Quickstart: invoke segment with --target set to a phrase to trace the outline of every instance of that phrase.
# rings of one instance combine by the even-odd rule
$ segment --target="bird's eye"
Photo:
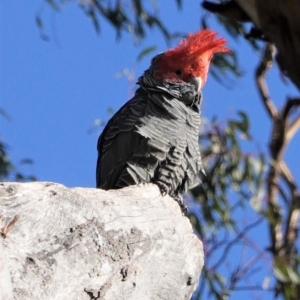
[[[181,70],[176,70],[175,73],[179,76],[181,76]]]

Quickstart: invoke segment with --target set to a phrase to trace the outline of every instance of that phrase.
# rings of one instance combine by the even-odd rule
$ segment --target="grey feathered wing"
[[[108,123],[100,137],[98,142],[97,183],[97,188],[108,189],[120,188],[134,184],[152,182],[164,185],[168,194],[175,195],[184,193],[187,189],[198,181],[198,173],[202,167],[200,159],[199,146],[197,140],[198,128],[200,120],[198,112],[192,112],[180,101],[165,93],[147,93],[140,88],[134,97],[119,110]]]
[[[146,95],[143,93],[136,93],[136,95],[121,108],[109,121],[99,138],[97,147],[98,151],[98,157],[96,175],[97,188],[108,189],[120,188],[137,183],[126,171],[127,164],[133,154],[143,141],[143,138],[135,130],[135,126],[138,125],[140,118],[144,115],[147,102]]]

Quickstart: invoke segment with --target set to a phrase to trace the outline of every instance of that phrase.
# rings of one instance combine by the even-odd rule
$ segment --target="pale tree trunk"
[[[168,196],[162,197],[157,187],[153,185],[136,186],[114,191],[105,191],[89,188],[67,188],[59,184],[37,182],[33,183],[0,183],[0,214],[2,218],[0,244],[0,297],[5,300],[16,299],[107,299],[189,299],[196,287],[203,264],[203,255],[202,244],[194,234],[189,219],[183,216],[177,203]]]

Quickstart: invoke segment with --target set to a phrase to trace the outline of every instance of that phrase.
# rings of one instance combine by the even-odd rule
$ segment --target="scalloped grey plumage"
[[[200,183],[199,172],[203,171],[198,141],[200,118],[200,111],[201,93],[196,93],[194,84],[186,83],[174,83],[166,81],[159,82],[154,79],[154,74],[157,62],[162,54],[160,54],[153,58],[150,68],[139,79],[138,83],[140,87],[136,92],[134,97],[130,100],[110,119],[99,138],[98,143],[98,157],[96,175],[97,187],[105,190],[122,188],[126,186],[149,182],[156,183],[164,194],[165,192],[177,200],[190,188]]]

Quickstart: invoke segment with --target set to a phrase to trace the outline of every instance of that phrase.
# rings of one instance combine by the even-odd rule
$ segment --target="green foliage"
[[[265,165],[265,159],[262,153],[257,154],[245,153],[242,147],[242,142],[251,142],[251,136],[249,132],[249,121],[247,115],[243,112],[238,112],[238,119],[231,119],[223,127],[214,120],[203,128],[199,140],[206,176],[202,176],[202,184],[198,187],[192,190],[193,197],[197,202],[201,203],[202,208],[203,220],[213,227],[224,226],[228,228],[236,225],[230,217],[232,212],[233,206],[242,205],[246,201],[252,198],[254,194],[263,188],[263,176]],[[230,203],[229,198],[232,192],[236,193],[238,201],[234,204]],[[194,223],[196,229],[200,231],[201,223]]]
[[[159,1],[155,0],[142,1],[142,0],[115,1],[107,0],[85,0],[81,1],[77,1],[81,9],[89,17],[98,35],[101,31],[101,21],[106,20],[115,28],[117,40],[121,38],[123,33],[129,33],[132,37],[134,42],[139,42],[147,36],[147,30],[154,28],[158,30],[164,37],[168,45],[174,39],[180,37],[184,37],[184,33],[173,32],[168,28],[165,25],[159,17]],[[218,54],[213,58],[210,70],[211,74],[222,84],[227,84],[225,75],[231,74],[236,77],[242,76],[242,72],[240,69],[236,53],[234,52],[228,54]],[[237,38],[239,30],[245,32],[244,27],[236,22],[234,23],[228,22],[224,19],[222,21],[231,35]],[[60,12],[67,3],[67,0],[44,0],[55,12]],[[42,39],[48,41],[49,37],[44,32],[44,25],[41,10],[36,16],[36,24],[40,31],[40,35]],[[146,55],[153,52],[157,47],[153,45],[142,50],[137,59],[139,61]],[[173,1],[179,10],[182,8],[182,0]],[[203,28],[209,27],[203,15],[201,22]]]
[[[263,221],[270,227],[281,227],[284,219],[288,219],[296,209],[288,197],[284,196],[285,207],[278,201],[263,203],[266,192],[266,166],[275,165],[279,162],[269,162],[262,153],[245,151],[245,146],[254,145],[250,133],[250,122],[245,112],[238,112],[236,117],[221,123],[214,120],[210,123],[205,124],[199,137],[203,162],[205,167],[206,175],[202,175],[202,184],[191,191],[191,206],[190,219],[194,226],[195,231],[201,239],[205,247],[205,256],[206,263],[203,270],[199,287],[192,299],[203,299],[204,294],[210,299],[226,299],[237,288],[237,284],[244,278],[251,277],[261,266],[257,267],[258,262],[262,262],[262,256],[270,256],[273,263],[273,271],[266,278],[272,278],[274,288],[264,287],[262,283],[257,288],[264,291],[269,291],[276,296],[281,296],[286,300],[299,298],[300,285],[299,264],[300,260],[298,255],[299,247],[298,226],[295,230],[295,239],[292,245],[288,247],[285,242],[279,250],[269,249],[259,253],[247,263],[240,262],[225,273],[223,267],[233,262],[228,259],[230,254],[236,255],[238,247],[242,245],[243,249],[257,251],[252,240],[247,236],[251,230],[256,229]],[[123,33],[130,33],[135,43],[145,38],[150,28],[155,28],[161,32],[167,43],[180,35],[169,30],[158,16],[159,9],[158,0],[129,0],[125,1],[117,0],[81,0],[76,1],[81,9],[90,19],[97,33],[101,33],[101,24],[103,20],[107,21],[115,28],[117,38],[121,38]],[[221,84],[228,84],[228,74],[238,77],[244,75],[239,66],[238,53],[234,51],[229,54],[215,55],[211,65],[210,72]],[[235,20],[215,14],[210,14],[228,33],[233,39],[238,40],[246,37],[250,47],[257,52],[264,43],[247,36],[252,25],[248,23],[240,23]],[[0,180],[11,178],[18,180],[33,180],[33,177],[22,175],[10,160],[7,146],[0,141]],[[245,224],[236,217],[250,205],[253,209],[253,215],[250,223]],[[64,0],[43,0],[55,11],[59,13],[68,2]],[[44,25],[40,11],[36,17],[36,23],[43,39],[49,40],[43,31]],[[142,50],[137,58],[137,63],[155,50],[155,44]],[[209,13],[199,14],[200,22],[203,28],[209,27]],[[291,246],[291,253],[285,256],[279,256],[282,251]],[[173,0],[179,10],[182,6],[183,0]],[[298,187],[291,183],[291,179],[286,179],[292,191]],[[96,120],[94,125],[98,127],[106,124],[101,120]],[[266,236],[270,243],[274,237]],[[225,0],[218,0],[219,4]],[[282,196],[285,191],[281,189]]]
[[[210,70],[210,74],[219,82],[224,85],[227,85],[228,80],[229,80],[228,76],[228,72],[236,77],[240,77],[244,74],[243,73],[240,69],[238,62],[237,56],[235,52],[230,52],[232,53],[223,54],[219,53],[215,54],[211,62]]]
[[[7,181],[16,181],[20,182],[31,181],[35,181],[38,179],[34,176],[29,174],[30,175],[28,175],[23,172],[19,170],[24,166],[32,165],[33,161],[30,159],[25,159],[21,160],[17,167],[11,160],[9,154],[9,150],[8,146],[4,143],[0,141],[0,182]]]
[[[122,1],[118,0],[113,1],[111,0],[98,0],[90,1],[89,0],[77,1],[82,10],[91,20],[97,33],[100,33],[101,29],[101,18],[109,22],[116,30],[117,38],[121,38],[123,31],[131,34],[135,41],[138,41],[146,37],[147,28],[157,28],[162,33],[166,40],[171,40],[172,35],[157,15],[159,9],[157,1],[153,0],[149,1],[135,0]],[[52,0],[43,0],[48,4],[57,12],[61,11],[63,6],[68,2],[66,1]],[[182,0],[176,0],[175,3],[179,10],[182,6]],[[39,15],[36,20],[39,27],[42,27],[41,17]]]
[[[7,153],[7,146],[2,142],[0,142],[0,181],[2,181],[9,176],[9,175],[13,168],[12,164],[9,157]]]
[[[156,49],[156,46],[154,45],[152,46],[150,46],[142,50],[138,55],[136,60],[138,61],[136,62],[139,62],[146,56],[153,53]]]
[[[189,216],[195,231],[203,242],[205,246],[205,257],[206,263],[203,270],[199,287],[192,299],[201,299],[205,297],[216,299],[225,299],[233,292],[240,280],[253,270],[241,264],[237,265],[235,271],[226,273],[222,268],[226,263],[230,264],[231,255],[242,246],[251,249],[247,244],[243,245],[250,231],[254,229],[262,222],[263,218],[258,214],[254,216],[252,221],[244,227],[236,217],[242,215],[244,210],[248,209],[249,200],[255,198],[258,202],[262,201],[262,192],[264,188],[264,178],[266,162],[265,156],[261,153],[247,153],[244,149],[245,144],[250,147],[253,143],[250,133],[250,123],[246,113],[239,111],[236,117],[223,122],[212,121],[204,126],[199,137],[201,152],[206,175],[202,175],[202,183],[191,191],[192,197],[191,211]]]
[[[0,141],[0,182],[11,180],[9,181],[23,181],[21,182],[28,181],[33,181],[37,180],[35,176],[31,175],[27,175],[23,172],[19,170],[24,166],[32,165],[33,161],[31,159],[25,158],[27,159],[22,159],[18,165],[17,167],[11,160],[9,153],[9,146],[1,140]],[[0,116],[4,117],[5,119],[10,120],[9,116],[8,115],[4,110],[0,108]]]
[[[277,291],[283,293],[284,297],[284,299],[299,299],[299,296],[297,288],[300,284],[300,278],[299,271],[296,267],[292,267],[286,260],[281,257],[276,257],[274,261],[274,266],[273,273],[274,271],[274,276],[278,279],[279,285],[284,285],[285,289],[284,287],[283,292],[281,286],[278,286]]]

